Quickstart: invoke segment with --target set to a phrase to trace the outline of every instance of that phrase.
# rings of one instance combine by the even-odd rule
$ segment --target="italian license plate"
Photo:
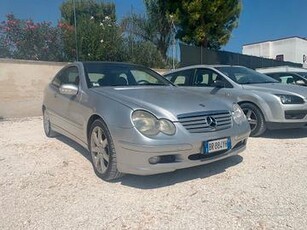
[[[224,150],[229,150],[231,147],[231,142],[230,138],[222,138],[224,139],[220,139],[208,141],[204,142],[204,153],[207,154],[216,152]]]

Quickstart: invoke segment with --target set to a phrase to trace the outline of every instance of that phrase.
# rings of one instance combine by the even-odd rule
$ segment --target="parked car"
[[[163,75],[170,81],[179,86],[184,86],[187,88],[197,88],[205,95],[214,95],[226,98],[230,98],[239,104],[243,110],[250,124],[251,130],[251,136],[258,136],[264,133],[266,129],[277,129],[292,128],[307,127],[307,91],[305,87],[281,84],[276,80],[270,77],[247,68],[240,66],[231,66],[215,65],[211,66],[201,65],[196,66],[191,66],[178,69]]]
[[[307,78],[307,72],[294,72],[297,74],[305,78],[306,80]]]
[[[290,84],[303,86],[307,86],[307,79],[306,79],[298,74],[297,73],[287,72],[274,72],[270,73],[264,73],[264,74],[269,76],[282,83],[286,84]]]
[[[217,97],[202,95],[176,87],[160,75],[152,70],[142,66],[122,63],[86,62],[76,62],[65,67],[57,74],[45,90],[42,109],[44,129],[47,136],[51,137],[59,133],[65,135],[89,150],[91,154],[93,167],[96,174],[104,180],[111,180],[119,177],[124,173],[146,175],[173,171],[177,169],[200,165],[219,160],[241,152],[245,149],[250,130],[248,123],[241,108],[233,102],[223,100]]]

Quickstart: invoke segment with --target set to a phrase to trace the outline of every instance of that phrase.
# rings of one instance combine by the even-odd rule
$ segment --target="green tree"
[[[12,14],[7,15],[7,20],[2,22],[0,26],[0,45],[1,57],[5,57],[21,59],[37,60],[54,61],[59,61],[63,59],[62,44],[60,33],[60,31],[57,27],[53,27],[50,22],[34,23],[31,19],[27,20],[18,19]]]
[[[0,58],[11,58],[11,54],[8,47],[5,37],[5,34],[2,32],[0,32]]]
[[[213,49],[219,49],[221,45],[225,45],[228,41],[234,28],[237,27],[242,5],[241,0],[179,0],[177,1],[167,1],[166,7],[169,13],[173,15],[178,28],[177,37],[186,43]]]
[[[132,37],[127,37],[126,40],[126,48],[129,50],[125,51],[129,54],[127,58],[127,61],[137,64],[140,64],[148,67],[155,68],[164,68],[166,65],[164,60],[163,59],[161,54],[153,43],[149,41],[137,41]]]
[[[146,8],[146,14],[144,15],[132,13],[131,15],[127,17],[122,20],[122,24],[124,28],[127,33],[134,36],[136,41],[147,41],[152,43],[156,46],[165,61],[167,58],[167,50],[170,44],[172,36],[172,24],[170,19],[168,16],[166,8],[166,1],[162,0],[144,0]]]
[[[74,17],[74,4],[72,0],[67,0],[60,6],[61,14],[61,19],[59,26],[62,28],[65,54],[69,60],[75,60],[77,49],[80,60],[97,60],[118,61],[122,61],[126,59],[126,55],[124,51],[124,42],[120,26],[116,22],[115,7],[114,3],[105,3],[94,0],[83,1],[81,0],[75,0],[76,21],[77,27],[77,45],[75,39],[75,33],[76,31]]]

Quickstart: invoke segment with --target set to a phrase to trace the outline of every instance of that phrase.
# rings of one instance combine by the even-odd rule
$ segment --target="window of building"
[[[284,55],[282,54],[278,55],[276,55],[276,60],[279,61],[284,61]]]

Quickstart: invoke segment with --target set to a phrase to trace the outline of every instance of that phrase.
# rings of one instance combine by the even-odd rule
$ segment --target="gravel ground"
[[[64,137],[49,139],[44,136],[41,117],[2,121],[0,127],[0,229],[194,229],[306,229],[307,225],[307,129],[268,132],[262,137],[249,139],[247,150],[240,155],[207,165],[154,176],[138,176],[128,175],[115,182],[104,182],[95,176],[86,150]]]

